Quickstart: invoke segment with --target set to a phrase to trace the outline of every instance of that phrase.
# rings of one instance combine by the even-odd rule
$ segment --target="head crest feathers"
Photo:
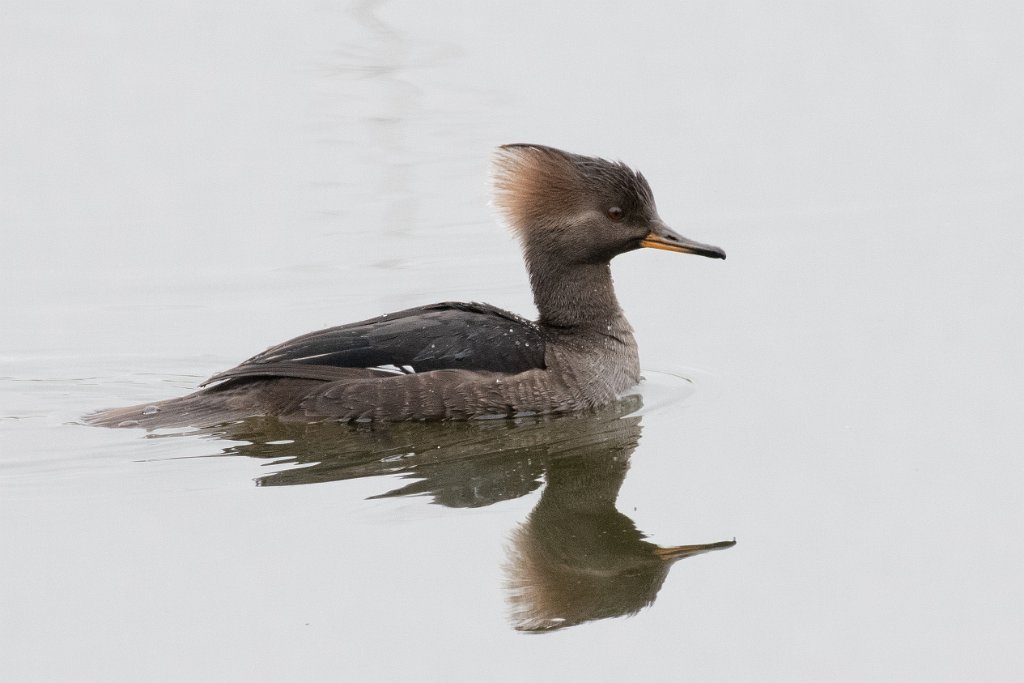
[[[635,209],[641,204],[653,204],[653,195],[647,182],[642,175],[620,162],[573,154],[542,145],[524,144],[508,144],[498,148],[494,157],[493,174],[494,204],[501,211],[512,228],[521,235],[528,226],[546,225],[561,216],[577,212],[597,195],[620,205],[625,210]]]

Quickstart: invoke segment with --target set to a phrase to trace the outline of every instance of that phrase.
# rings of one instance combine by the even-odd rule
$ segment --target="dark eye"
[[[624,212],[621,208],[617,206],[613,206],[607,210],[607,214],[610,219],[614,221],[619,221],[624,217]]]

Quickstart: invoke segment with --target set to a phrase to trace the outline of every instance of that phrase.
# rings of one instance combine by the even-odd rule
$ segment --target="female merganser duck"
[[[105,410],[87,417],[89,423],[108,426],[206,426],[251,416],[274,416],[290,420],[386,421],[473,418],[562,413],[606,405],[640,380],[637,344],[614,292],[609,260],[641,246],[724,259],[724,250],[681,237],[660,220],[647,179],[623,164],[531,144],[509,144],[498,148],[494,167],[495,202],[521,243],[539,317],[535,323],[487,304],[447,302],[414,308],[360,322],[306,334],[273,347],[207,380],[197,393],[152,404]]]

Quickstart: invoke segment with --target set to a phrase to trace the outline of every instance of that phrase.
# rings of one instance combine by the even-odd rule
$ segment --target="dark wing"
[[[533,323],[513,314],[486,304],[447,302],[402,311],[359,322],[309,333],[265,350],[232,369],[211,377],[203,385],[224,380],[253,377],[295,377],[329,381],[336,374],[333,368],[377,368],[388,365],[396,372],[423,372],[441,369],[460,369],[514,373],[544,367],[544,340],[538,327]]]

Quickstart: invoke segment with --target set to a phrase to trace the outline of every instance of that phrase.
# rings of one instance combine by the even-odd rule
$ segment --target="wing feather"
[[[458,369],[515,373],[544,367],[544,339],[537,325],[511,313],[486,304],[446,302],[406,310],[363,321],[309,333],[269,348],[229,370],[211,377],[203,384],[254,377],[294,377],[331,381],[332,368],[361,368],[370,369],[387,366],[417,373],[443,369]],[[313,366],[328,369],[312,370]]]

